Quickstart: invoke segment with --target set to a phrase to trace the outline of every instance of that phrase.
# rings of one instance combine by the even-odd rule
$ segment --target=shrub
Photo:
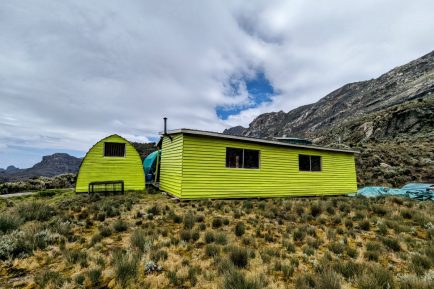
[[[122,232],[127,230],[128,228],[128,224],[124,221],[122,219],[118,219],[114,222],[113,227],[113,229],[117,232]]]
[[[209,257],[214,257],[219,255],[220,251],[219,247],[213,244],[207,244],[205,247],[205,255]]]
[[[215,228],[219,228],[223,225],[223,221],[222,218],[218,217],[215,217],[212,222],[212,227]]]
[[[7,233],[5,232],[11,231],[16,229],[21,225],[23,221],[17,214],[9,213],[3,213],[1,214],[0,215],[0,232]]]
[[[45,221],[52,217],[54,214],[54,209],[49,205],[45,203],[41,202],[32,201],[32,202],[21,203],[17,206],[16,211],[20,216],[22,218],[27,221],[37,220],[38,221]]]
[[[215,236],[214,232],[210,231],[206,231],[205,234],[205,241],[207,244],[211,243],[215,241]]]
[[[11,257],[20,257],[26,255],[32,251],[32,245],[26,242],[26,238],[25,233],[21,231],[16,230],[6,235],[0,236],[0,260],[7,259]]]
[[[240,222],[238,222],[235,227],[235,235],[239,237],[241,237],[245,232],[245,228],[244,223]]]
[[[36,275],[35,279],[35,283],[42,289],[47,287],[50,288],[59,288],[63,285],[64,281],[64,280],[60,273],[54,271],[46,270],[41,273]]]
[[[118,249],[113,252],[112,257],[112,262],[116,279],[119,284],[123,287],[127,287],[128,283],[132,280],[134,280],[137,275],[138,271],[138,266],[139,260],[137,257]]]
[[[231,248],[230,253],[229,255],[230,259],[234,265],[240,268],[243,268],[247,267],[248,263],[248,253],[246,249],[238,247],[233,247],[235,248]]]

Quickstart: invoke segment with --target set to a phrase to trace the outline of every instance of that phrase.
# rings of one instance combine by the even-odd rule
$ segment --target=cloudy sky
[[[374,78],[390,69],[434,50],[434,0],[365,0],[361,1],[335,0],[237,1],[170,0],[166,1],[95,1],[21,0],[0,2],[0,168],[12,164],[22,168],[28,167],[40,160],[42,155],[61,151],[82,157],[88,148],[102,137],[116,132],[132,141],[155,140],[162,127],[162,117],[169,117],[169,129],[184,127],[217,131],[236,125],[247,125],[260,113],[280,110],[287,111],[300,105],[313,102],[346,83]]]

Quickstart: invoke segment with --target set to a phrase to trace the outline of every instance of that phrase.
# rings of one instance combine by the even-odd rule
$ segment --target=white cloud
[[[162,117],[169,117],[169,128],[187,127],[220,131],[231,125],[246,125],[261,112],[288,110],[316,100],[345,83],[375,77],[391,68],[427,53],[434,48],[434,22],[431,13],[434,9],[434,2],[426,0],[414,1],[303,1],[126,1],[2,1],[0,9],[0,141],[4,150],[7,145],[22,145],[31,147],[85,150],[100,138],[112,133],[118,133],[132,140],[146,140],[162,129]],[[262,69],[276,90],[280,92],[272,101],[241,112],[225,121],[218,119],[215,110],[217,106],[245,103],[249,99],[245,92],[234,96],[226,94],[230,78],[254,73],[256,69]],[[0,167],[8,165],[0,158]]]

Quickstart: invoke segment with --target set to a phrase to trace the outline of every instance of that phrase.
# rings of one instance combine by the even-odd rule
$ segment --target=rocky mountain
[[[26,179],[39,176],[43,176],[50,177],[62,174],[69,173],[77,173],[82,160],[81,158],[78,158],[65,153],[57,153],[47,156],[43,156],[42,161],[34,165],[33,167],[25,169],[19,169],[13,166],[10,166],[5,170],[0,171],[0,182],[13,181]]]
[[[360,185],[370,184],[399,186],[408,181],[425,181],[434,182],[434,112],[434,51],[405,65],[396,68],[375,79],[348,84],[330,93],[315,103],[303,106],[287,112],[273,112],[260,115],[246,128],[238,126],[225,130],[223,133],[255,137],[268,138],[284,135],[309,138],[319,145],[357,147],[361,152],[357,160],[359,180]]]

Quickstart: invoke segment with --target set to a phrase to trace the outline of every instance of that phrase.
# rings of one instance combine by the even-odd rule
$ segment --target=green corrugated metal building
[[[220,198],[272,197],[345,194],[357,191],[354,151],[328,148],[311,145],[300,145],[260,139],[234,136],[218,133],[186,129],[180,129],[167,132],[162,137],[162,143],[160,189],[182,199]]]
[[[145,190],[145,183],[143,167],[140,156],[134,147],[125,139],[117,135],[112,135],[103,139],[97,143],[88,151],[81,164],[77,178],[76,187],[76,192],[88,192],[90,183],[99,182],[105,182],[122,181],[124,185],[124,190]]]

